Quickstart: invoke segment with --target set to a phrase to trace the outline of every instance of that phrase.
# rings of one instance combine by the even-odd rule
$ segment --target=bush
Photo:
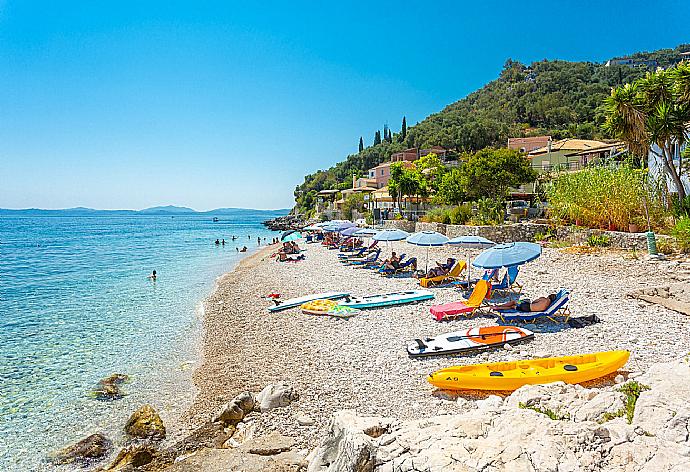
[[[597,235],[593,234],[588,237],[587,244],[592,247],[606,247],[610,246],[610,240],[609,236],[605,235]]]
[[[434,208],[428,211],[424,217],[422,217],[422,222],[433,223],[437,223],[450,224],[450,210],[446,207],[437,207],[439,208]]]
[[[449,216],[450,224],[457,225],[462,225],[466,223],[471,219],[472,215],[472,208],[471,204],[465,204],[449,209]]]
[[[504,220],[505,211],[504,208],[504,203],[501,199],[482,198],[476,202],[477,210],[476,215],[471,220],[472,223],[476,225],[496,225],[501,224]]]
[[[686,253],[690,252],[690,217],[684,217],[678,220],[678,221],[672,230],[671,235],[675,238],[678,249],[683,252]]]
[[[605,227],[612,223],[621,229],[627,229],[629,224],[637,222],[646,214],[645,207],[649,210],[651,220],[661,220],[657,216],[663,213],[663,206],[658,195],[650,195],[647,189],[644,171],[636,170],[626,166],[616,168],[608,167],[589,167],[578,172],[562,174],[550,184],[547,190],[549,209],[551,216],[572,221],[578,220],[583,226],[596,228]]]
[[[452,224],[456,225],[465,224],[472,216],[472,207],[469,203],[452,207],[439,207],[429,210],[422,219],[423,222],[432,223]]]
[[[678,201],[678,199],[673,199],[673,215],[680,218],[685,217],[690,217],[690,195],[687,195],[682,201]]]

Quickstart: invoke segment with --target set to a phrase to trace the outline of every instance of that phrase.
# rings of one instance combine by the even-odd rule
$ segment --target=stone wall
[[[391,228],[398,229],[409,232],[415,232],[415,222],[410,221],[406,220],[385,220],[384,224],[384,228]]]
[[[405,220],[387,220],[384,225],[387,228],[398,228],[409,232],[436,231],[451,238],[462,236],[481,236],[498,243],[517,241],[534,241],[536,236],[540,234],[546,234],[552,226],[544,223],[520,223],[489,226],[451,225],[439,223],[412,222]],[[591,235],[604,235],[609,238],[610,246],[616,248],[645,250],[647,246],[646,233],[631,233],[616,231],[608,231],[570,226],[561,226],[556,228],[556,239],[574,244],[585,244]],[[670,237],[663,235],[656,235],[657,240],[667,239]]]

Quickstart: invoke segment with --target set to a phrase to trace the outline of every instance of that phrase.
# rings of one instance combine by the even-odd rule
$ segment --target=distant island
[[[144,216],[161,215],[199,215],[232,216],[249,212],[254,213],[265,213],[268,215],[283,215],[289,213],[290,209],[261,210],[257,209],[233,208],[221,208],[205,211],[197,211],[190,208],[171,205],[159,206],[138,210],[105,210],[82,207],[69,208],[65,209],[40,209],[36,208],[20,209],[4,209],[0,208],[0,216],[98,216],[103,215],[114,216],[118,215],[133,216],[140,215]]]

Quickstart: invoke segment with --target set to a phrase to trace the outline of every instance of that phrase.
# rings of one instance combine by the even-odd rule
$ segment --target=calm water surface
[[[94,432],[103,431],[116,443],[123,441],[121,429],[129,413],[144,403],[151,403],[161,411],[164,421],[174,421],[195,395],[190,377],[198,357],[198,342],[201,332],[202,300],[211,292],[216,277],[231,269],[242,257],[234,249],[246,244],[251,250],[257,247],[256,237],[276,237],[259,223],[278,214],[245,211],[236,217],[221,215],[219,223],[206,216],[0,217],[0,470],[51,470],[45,456],[51,451]],[[128,373],[133,380],[124,386],[127,396],[111,403],[96,400],[88,394],[99,379],[114,372]],[[156,268],[159,280],[152,282],[146,278]],[[213,245],[216,238],[226,238],[225,247]]]

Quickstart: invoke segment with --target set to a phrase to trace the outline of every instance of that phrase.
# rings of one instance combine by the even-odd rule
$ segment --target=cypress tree
[[[381,134],[379,130],[377,130],[375,134],[373,145],[376,145],[381,144]]]
[[[407,136],[407,129],[406,118],[404,115],[402,120],[401,137],[401,141],[403,141],[404,142]]]
[[[360,137],[359,144],[359,150],[360,154],[364,149],[364,146],[363,139],[364,138]]]

